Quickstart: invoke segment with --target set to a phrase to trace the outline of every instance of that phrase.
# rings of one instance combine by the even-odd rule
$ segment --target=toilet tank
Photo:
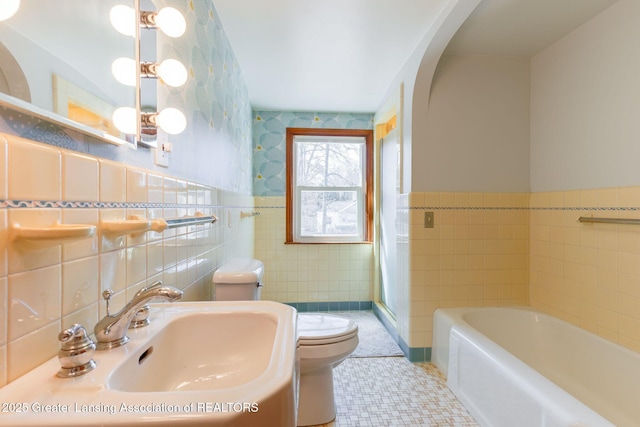
[[[215,271],[212,281],[214,285],[213,294],[213,299],[220,301],[259,300],[261,294],[264,266],[262,262],[255,259],[235,258],[227,261]]]

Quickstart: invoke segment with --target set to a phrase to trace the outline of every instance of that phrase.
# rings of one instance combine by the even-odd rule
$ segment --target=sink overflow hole
[[[151,346],[141,354],[138,361],[140,366],[152,353],[153,351],[153,346]]]

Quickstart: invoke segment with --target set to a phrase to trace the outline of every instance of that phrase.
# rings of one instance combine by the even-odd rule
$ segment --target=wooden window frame
[[[374,193],[373,184],[373,130],[345,129],[305,128],[286,128],[286,238],[285,243],[290,244],[349,244],[372,243],[373,235],[373,197]],[[364,201],[363,240],[355,242],[328,241],[324,242],[299,242],[294,240],[294,203],[293,196],[295,192],[293,176],[294,141],[296,136],[304,136],[363,137],[365,140],[365,171],[366,175],[365,179],[366,187],[364,197]]]

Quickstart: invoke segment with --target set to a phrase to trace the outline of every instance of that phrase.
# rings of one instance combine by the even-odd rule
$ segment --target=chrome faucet
[[[96,350],[105,350],[115,348],[127,343],[129,339],[126,335],[128,329],[133,319],[141,308],[152,299],[157,297],[171,302],[180,299],[183,293],[179,290],[171,286],[165,286],[159,281],[138,291],[131,300],[119,312],[112,315],[109,314],[109,303],[112,293],[108,290],[102,294],[107,301],[107,315],[95,325],[94,331],[97,343]]]

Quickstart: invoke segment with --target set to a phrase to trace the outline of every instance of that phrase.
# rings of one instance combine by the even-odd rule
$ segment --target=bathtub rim
[[[463,318],[463,314],[472,311],[481,310],[486,311],[503,310],[513,310],[534,312],[537,314],[546,314],[530,306],[510,306],[508,307],[444,307],[438,308],[434,311],[433,320],[432,357],[431,361],[447,378],[448,372],[450,331],[453,325],[457,325],[464,324],[475,330],[477,330]]]
[[[615,347],[620,351],[637,358],[640,357],[640,353],[634,351],[615,342],[602,337],[592,332],[552,315],[530,306],[510,306],[506,307],[446,307],[438,308],[434,311],[433,320],[432,362],[447,378],[448,372],[449,338],[452,325],[465,325],[484,336],[482,333],[464,319],[464,314],[473,311],[508,311],[527,312],[555,321],[560,322],[565,326],[581,335],[588,336],[599,342]]]
[[[449,382],[449,377],[456,375],[449,372],[449,355],[452,335],[461,336],[466,340],[473,339],[473,345],[486,354],[496,353],[496,358],[501,360],[508,364],[514,362],[517,368],[507,368],[513,372],[529,372],[538,377],[535,382],[541,385],[550,384],[561,392],[583,405],[591,411],[609,422],[604,414],[612,416],[609,410],[602,411],[602,415],[548,378],[543,374],[494,341],[467,321],[465,317],[466,313],[483,311],[488,312],[504,312],[513,311],[520,315],[527,313],[541,318],[543,322],[554,322],[559,323],[569,331],[594,341],[594,345],[610,347],[615,351],[629,356],[634,359],[640,359],[640,353],[636,352],[610,340],[604,338],[559,318],[529,306],[514,306],[512,307],[476,307],[438,308],[434,314],[434,334],[432,362],[444,373],[450,388],[454,389]],[[633,423],[636,418],[626,418]],[[616,415],[615,419],[620,420]]]
[[[451,328],[451,334],[454,354],[459,351],[458,347],[465,345],[473,347],[475,351],[480,352],[498,365],[501,372],[506,376],[515,380],[515,387],[523,392],[545,409],[546,415],[542,415],[543,420],[550,413],[554,414],[553,419],[563,419],[563,425],[582,426],[616,427],[615,425],[587,405],[489,338],[469,324],[455,325]],[[488,427],[494,425],[487,420],[474,402],[467,398],[459,383],[459,378],[454,368],[447,380],[448,386],[481,426]],[[526,377],[526,381],[519,380]],[[508,425],[517,425],[512,423]]]

